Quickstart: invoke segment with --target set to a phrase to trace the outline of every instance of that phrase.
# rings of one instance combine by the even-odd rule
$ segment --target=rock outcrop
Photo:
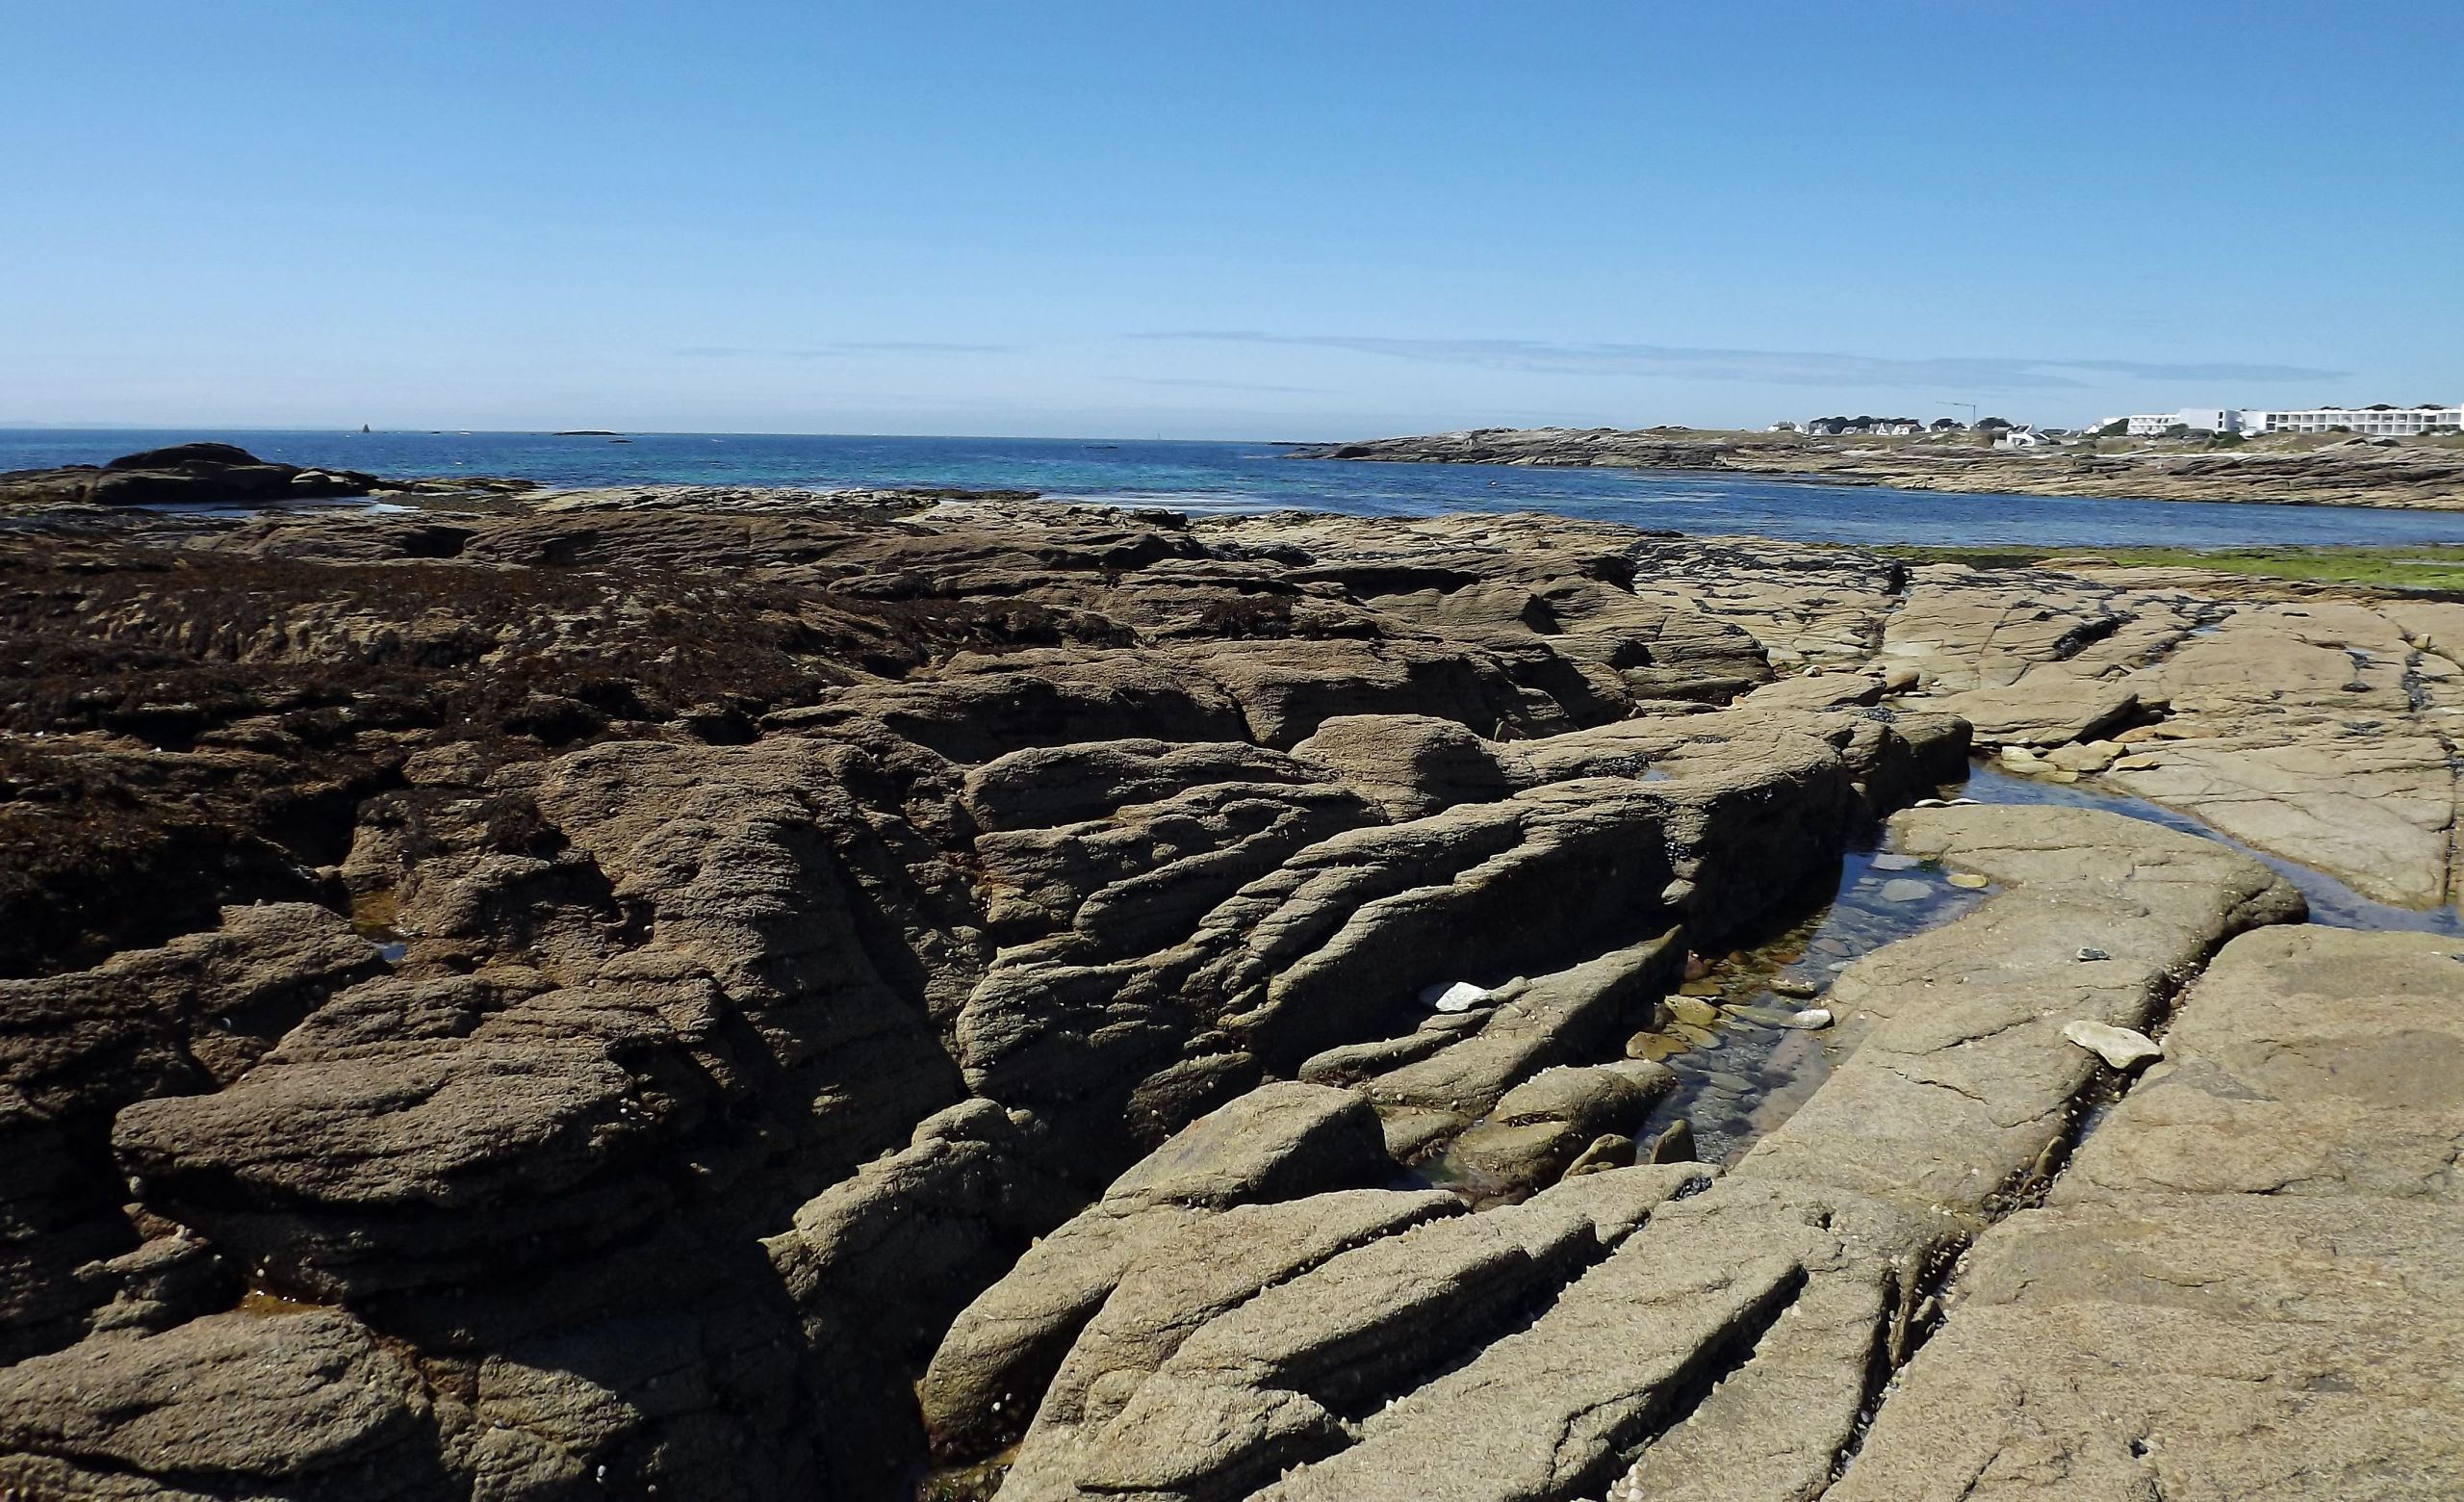
[[[2022,1285],[2030,1227],[2143,1259],[2140,1202],[2402,1201],[2370,1244],[2395,1268],[2441,1233],[2445,963],[2418,939],[2348,953],[2270,868],[2216,841],[2078,809],[1909,808],[1964,773],[1972,712],[2016,769],[2054,782],[2088,764],[2269,846],[2423,902],[2448,892],[2453,787],[2436,760],[2454,622],[2430,608],[2256,603],[2068,575],[1905,569],[1843,551],[1688,543],[1545,518],[1181,520],[1033,503],[647,494],[563,501],[533,512],[212,520],[130,511],[0,537],[0,1489],[31,1496],[506,1498],[885,1496],[929,1457],[951,1487],[1032,1498],[1796,1496],[1913,1466],[1897,1417],[2009,1390],[1926,1376],[1990,1308],[2070,1308],[2076,1287]],[[1956,922],[1789,981],[1832,1023],[1794,1037],[1831,1076],[1792,1117],[1758,1119],[1725,1165],[1688,1163],[1691,1111],[1723,1028],[1791,1029],[1809,1018],[1675,993],[1725,952],[1788,931],[1843,887],[1842,858],[1885,828],[1898,850],[1848,866],[1859,902],[1959,891]],[[2419,838],[2270,822],[2220,771],[2297,805],[2323,766]],[[2079,1022],[2159,1032],[2181,1016],[2136,1084],[2064,1036]],[[2358,1281],[2336,1307],[2379,1331],[2387,1305]],[[2311,1221],[2248,1231],[2297,1263]],[[2426,1423],[2445,1411],[2427,1378],[2395,1390]],[[2398,1452],[2351,1429],[2352,1473]],[[2093,1106],[2121,1101],[2064,1171]]]
[[[101,465],[0,474],[0,505],[201,505],[256,504],[368,494],[377,481],[374,476],[348,470],[312,469],[263,460],[233,445],[201,441],[129,454]]]
[[[2464,1229],[2453,1164],[2464,970],[2435,936],[2298,927],[2262,930],[2234,941],[2185,997],[2160,1064],[2086,1141],[2043,1207],[2015,1215],[1985,1235],[1952,1285],[1946,1326],[1901,1376],[1833,1497],[1846,1501],[1959,1495],[2019,1498],[2440,1496],[2464,1487],[2464,1457],[2448,1438],[2464,1411],[2452,1375],[2464,1343],[2451,1293]]]
[[[1868,436],[1655,429],[1493,429],[1295,447],[1296,458],[1727,471],[1850,484],[1975,493],[2464,509],[2464,452],[2451,443],[2398,444],[2359,439],[2209,450],[2164,442],[2037,450],[1983,446],[1973,431],[1901,441]]]
[[[981,500],[941,513],[873,497],[793,506],[646,505],[226,522],[147,514],[0,543],[15,658],[0,741],[0,961],[10,972],[6,1339],[29,1405],[78,1363],[142,1374],[216,1360],[262,1308],[299,1311],[282,1349],[329,1342],[336,1373],[371,1339],[410,1384],[377,1437],[270,1439],[260,1481],[224,1480],[215,1459],[166,1468],[50,1418],[10,1429],[28,1486],[245,1487],[335,1495],[366,1461],[401,1495],[549,1495],[583,1480],[672,1497],[876,1493],[936,1436],[955,1455],[1025,1429],[1049,1383],[1104,1393],[1106,1362],[1169,1364],[1155,1337],[1100,1317],[1118,1287],[1162,1308],[1160,1244],[1219,1252],[1219,1290],[1283,1280],[1461,1207],[1616,1181],[1669,1072],[1617,1057],[1686,955],[1801,911],[1861,828],[1960,770],[1965,728],[1953,717],[1863,705],[1719,707],[1772,672],[1743,627],[1636,590],[1631,536],[1507,529],[1205,531],[1172,519]],[[1496,1331],[1598,1254],[1587,1218],[1553,1218],[1513,1297],[1466,1272],[1455,1350]],[[1453,1152],[1478,1194],[1381,1188]],[[1488,999],[1425,1035],[1424,991],[1461,982]],[[1304,1065],[1348,1048],[1385,1060],[1333,1085]]]
[[[2077,1013],[2146,1023],[2206,957],[2234,933],[2299,917],[2300,897],[2259,864],[2210,842],[2102,813],[1962,807],[1896,816],[1904,846],[1993,877],[2006,889],[1950,927],[1879,950],[1841,973],[1831,999],[1861,1038],[1813,1101],[1720,1178],[1689,1165],[1647,1165],[1570,1178],[1516,1205],[1419,1222],[1327,1257],[1241,1258],[1237,1299],[1226,1297],[1214,1237],[1178,1229],[1139,1251],[1136,1298],[1096,1313],[1040,1402],[1000,1494],[1017,1500],[1148,1497],[1563,1499],[1581,1495],[1812,1497],[1856,1449],[1864,1413],[1938,1319],[1933,1289],[1961,1247],[2048,1183],[2104,1073],[2061,1031]],[[1499,1126],[1607,1113],[1631,1083],[1605,1070],[1555,1068],[1532,1075],[1493,1104]],[[994,1308],[1095,1259],[1048,1247],[986,1297]],[[1357,1196],[1324,1196],[1326,1224],[1362,1225]],[[935,1365],[978,1361],[964,1318]],[[1393,1228],[1421,1212],[1421,1195],[1392,1188]],[[1119,1327],[1160,1333],[1124,1342]]]
[[[70,465],[49,469],[0,473],[0,512],[91,507],[259,507],[369,495],[379,491],[423,493],[467,498],[519,494],[537,487],[526,480],[464,476],[442,479],[385,479],[360,471],[336,467],[307,467],[262,459],[240,448],[220,442],[192,442],[123,455],[101,465]]]

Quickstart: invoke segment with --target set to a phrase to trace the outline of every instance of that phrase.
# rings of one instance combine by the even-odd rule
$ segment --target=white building
[[[2464,427],[2464,406],[2421,405],[2412,407],[2378,404],[2358,408],[2334,406],[2295,410],[2200,408],[2128,417],[2127,432],[2132,436],[2159,436],[2176,426],[2214,433],[2320,433],[2339,428],[2369,436],[2407,436],[2443,428]]]
[[[2260,415],[2238,409],[2209,408],[2186,409],[2170,413],[2134,415],[2128,418],[2127,433],[2132,436],[2158,436],[2177,426],[2195,430],[2221,433],[2245,431],[2250,418]]]
[[[2024,426],[2004,430],[1995,441],[1996,448],[2030,449],[2047,446],[2055,441],[2054,435]]]
[[[2407,436],[2441,428],[2464,427],[2464,404],[2449,406],[2425,405],[2409,407],[2378,404],[2362,408],[2325,407],[2312,409],[2254,411],[2244,414],[2251,431],[2315,433],[2341,427],[2362,436]]]

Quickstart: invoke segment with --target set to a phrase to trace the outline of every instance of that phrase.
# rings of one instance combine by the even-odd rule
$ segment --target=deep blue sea
[[[911,485],[1032,489],[1051,498],[1221,513],[1302,507],[1354,514],[1410,515],[1467,510],[1532,510],[1704,534],[1747,534],[1811,541],[2054,547],[2464,542],[2464,513],[1963,494],[1830,485],[1703,473],[1290,460],[1273,443],[729,434],[629,434],[629,441],[527,433],[62,430],[0,429],[0,471],[102,461],[139,449],[207,438],[236,443],[268,459],[405,476],[469,474],[528,478],[554,486],[639,483],[774,484],[816,487]]]

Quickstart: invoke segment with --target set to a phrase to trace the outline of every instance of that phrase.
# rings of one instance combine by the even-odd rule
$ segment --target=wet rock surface
[[[0,535],[0,1132],[1,1486],[34,1496],[887,1497],[910,1486],[1025,1498],[1805,1496],[1890,1461],[1891,1414],[1985,1296],[1948,1275],[2044,1216],[2122,1246],[2112,1197],[2252,1197],[2265,1165],[2428,1211],[2439,1204],[2446,966],[2423,941],[2351,956],[2297,920],[2300,897],[2250,857],[2141,821],[2062,809],[1905,808],[1963,775],[1972,711],[2012,747],[2152,776],[2178,746],[2237,768],[2242,838],[2435,901],[2447,892],[2453,788],[2405,738],[2440,745],[2448,620],[2433,608],[2225,600],[2069,575],[1904,569],[1840,550],[1679,542],[1551,518],[1182,520],[1006,500],[669,494],[562,498],[533,512],[55,522]],[[2359,746],[2394,743],[2348,769],[2417,840],[2364,840],[2269,816]],[[2063,1033],[2076,1022],[2160,1032],[2165,1049],[2064,1174],[2083,1120],[2128,1082]],[[2201,1144],[2241,1125],[2286,1149],[2239,1157]],[[1763,1112],[1791,1070],[1823,1083]],[[2212,783],[2148,790],[2194,811]]]

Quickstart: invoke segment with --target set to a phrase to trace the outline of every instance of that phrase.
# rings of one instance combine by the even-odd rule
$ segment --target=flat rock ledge
[[[2301,926],[2256,931],[2231,942],[2182,999],[2167,1053],[2085,1143],[2041,1207],[2014,1215],[1982,1237],[1951,1286],[1944,1331],[1899,1375],[1859,1457],[1831,1495],[1841,1498],[2433,1497],[2464,1492],[2464,1453],[2451,1441],[2464,1410],[2455,1377],[2464,1343],[2456,1313],[2464,1223],[2453,1148],[2464,1132],[2464,967],[2440,937]]]
[[[2169,1494],[2301,1494],[2229,1437],[2301,1425],[2337,1474],[2441,1496],[2442,1326],[2399,1323],[2389,1294],[2446,1236],[2455,963],[2424,938],[2312,928],[2283,877],[2223,843],[2076,808],[1909,807],[1963,775],[1972,732],[1946,705],[2046,673],[2121,687],[2045,696],[1995,745],[2149,773],[2210,724],[2216,762],[2290,807],[2335,767],[2381,780],[2410,844],[2277,821],[2245,840],[2335,856],[2355,885],[2444,897],[2453,787],[2403,737],[2439,744],[2443,615],[2136,592],[2074,576],[1911,572],[1841,550],[1684,543],[1543,517],[1205,522],[988,498],[947,503],[661,495],[512,513],[79,521],[0,536],[14,666],[0,677],[0,1491],[36,1497],[770,1498],[889,1495],[929,1455],[949,1487],[1054,1498],[1961,1495],[1932,1437],[1952,1424],[1989,1475],[2159,1476]],[[1833,1077],[1734,1164],[1642,1161],[1675,1073],[1622,1047],[1665,1022],[1690,966],[1804,918],[1883,818],[1901,851],[1990,889],[1967,916],[1849,963],[1822,995]],[[2167,1057],[2127,1077],[2062,1036],[2079,1020],[2157,1035]],[[2327,1405],[2237,1385],[2233,1333],[2271,1341]],[[2115,1311],[2240,1281],[2264,1291],[2169,1323]],[[2027,1272],[2077,1250],[2140,1272],[2094,1282]],[[2048,1386],[2091,1362],[2136,1397]]]
[[[1942,1277],[1960,1252],[2016,1206],[2041,1199],[2089,1103],[2115,1076],[2061,1034],[2083,1012],[2120,1026],[2151,1024],[2186,976],[2235,933],[2300,918],[2301,898],[2264,866],[2210,842],[2106,814],[2064,809],[1958,808],[1897,815],[1903,846],[1991,876],[2004,890],[1964,919],[1877,951],[1839,975],[1833,1001],[1861,1041],[1810,1103],[1723,1176],[1693,1165],[1640,1166],[1566,1178],[1515,1206],[1430,1218],[1424,1192],[1387,1189],[1388,1215],[1364,1217],[1361,1190],[1291,1204],[1294,1226],[1373,1228],[1307,1252],[1291,1232],[1259,1246],[1178,1223],[1133,1255],[1102,1302],[1068,1231],[1048,1240],[960,1318],[926,1385],[937,1435],[982,1448],[995,1429],[988,1400],[1032,1407],[1002,1497],[1504,1498],[1817,1496],[1852,1455],[1883,1384],[1935,1330]],[[986,1340],[1020,1308],[1068,1306],[1081,1334],[1038,1399],[1022,1361],[990,1355]],[[2109,959],[2080,961],[2088,938],[2100,939]],[[953,1380],[990,1369],[999,1383]]]

